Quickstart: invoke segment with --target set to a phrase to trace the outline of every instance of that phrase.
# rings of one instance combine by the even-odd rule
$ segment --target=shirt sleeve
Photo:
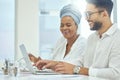
[[[117,42],[116,40],[116,42],[113,46],[110,52],[112,53],[107,57],[109,57],[108,66],[109,67],[99,68],[94,68],[90,67],[89,70],[89,75],[91,76],[98,77],[109,78],[120,78],[120,42]],[[114,80],[116,79],[112,79]]]
[[[83,55],[82,53],[79,57],[79,58],[73,60],[68,63],[73,63],[71,64],[76,65],[82,67],[83,67]]]
[[[60,37],[57,41],[53,47],[52,52],[51,50],[51,54],[50,57],[51,55],[51,60],[54,60],[55,56],[58,55],[57,53],[60,47],[63,46],[64,42],[65,42],[65,38],[64,37]]]
[[[95,77],[109,78],[112,79],[116,78],[120,78],[120,77],[119,74],[120,76],[119,72],[118,72],[112,68],[101,68],[103,69],[94,68],[90,67],[92,68],[89,68],[89,75]]]
[[[70,53],[72,58],[74,58],[72,60],[68,59],[70,60],[66,62],[79,66],[82,66],[83,64],[83,57],[86,46],[86,39],[84,38],[78,38],[80,39],[76,42],[78,43],[73,44],[75,45],[73,46],[71,52],[73,53]],[[69,58],[70,58],[70,57],[69,56]]]

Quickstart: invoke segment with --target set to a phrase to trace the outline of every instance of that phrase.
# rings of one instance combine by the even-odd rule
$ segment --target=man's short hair
[[[94,4],[96,7],[100,9],[105,9],[108,13],[110,17],[112,10],[113,6],[113,2],[110,0],[85,0],[88,2],[86,3]]]

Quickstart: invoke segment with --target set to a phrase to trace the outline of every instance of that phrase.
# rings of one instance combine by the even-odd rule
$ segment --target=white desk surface
[[[109,79],[104,79],[93,77],[86,76],[80,75],[34,75],[30,73],[20,73],[20,75],[16,77],[11,77],[7,75],[3,75],[2,71],[1,73],[0,71],[0,80],[107,80]]]

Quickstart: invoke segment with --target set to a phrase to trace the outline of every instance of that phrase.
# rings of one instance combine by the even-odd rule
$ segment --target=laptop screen
[[[35,72],[32,65],[30,60],[26,49],[24,44],[22,44],[19,46],[22,54],[25,61],[26,65],[30,72],[35,73]]]
[[[52,75],[56,74],[54,75],[59,74],[54,72],[55,71],[49,70],[41,70],[38,72],[37,73],[35,69],[34,71],[34,69],[29,58],[27,51],[24,44],[22,44],[19,46],[24,59],[27,67],[31,73],[36,74],[46,74],[51,75],[52,73]]]

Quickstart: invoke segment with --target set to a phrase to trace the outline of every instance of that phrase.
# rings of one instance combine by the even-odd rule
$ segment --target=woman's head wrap
[[[79,25],[81,19],[81,15],[80,11],[75,8],[75,6],[74,6],[70,4],[65,6],[61,9],[60,14],[60,18],[65,17],[63,16],[68,16],[72,17],[76,24]]]

